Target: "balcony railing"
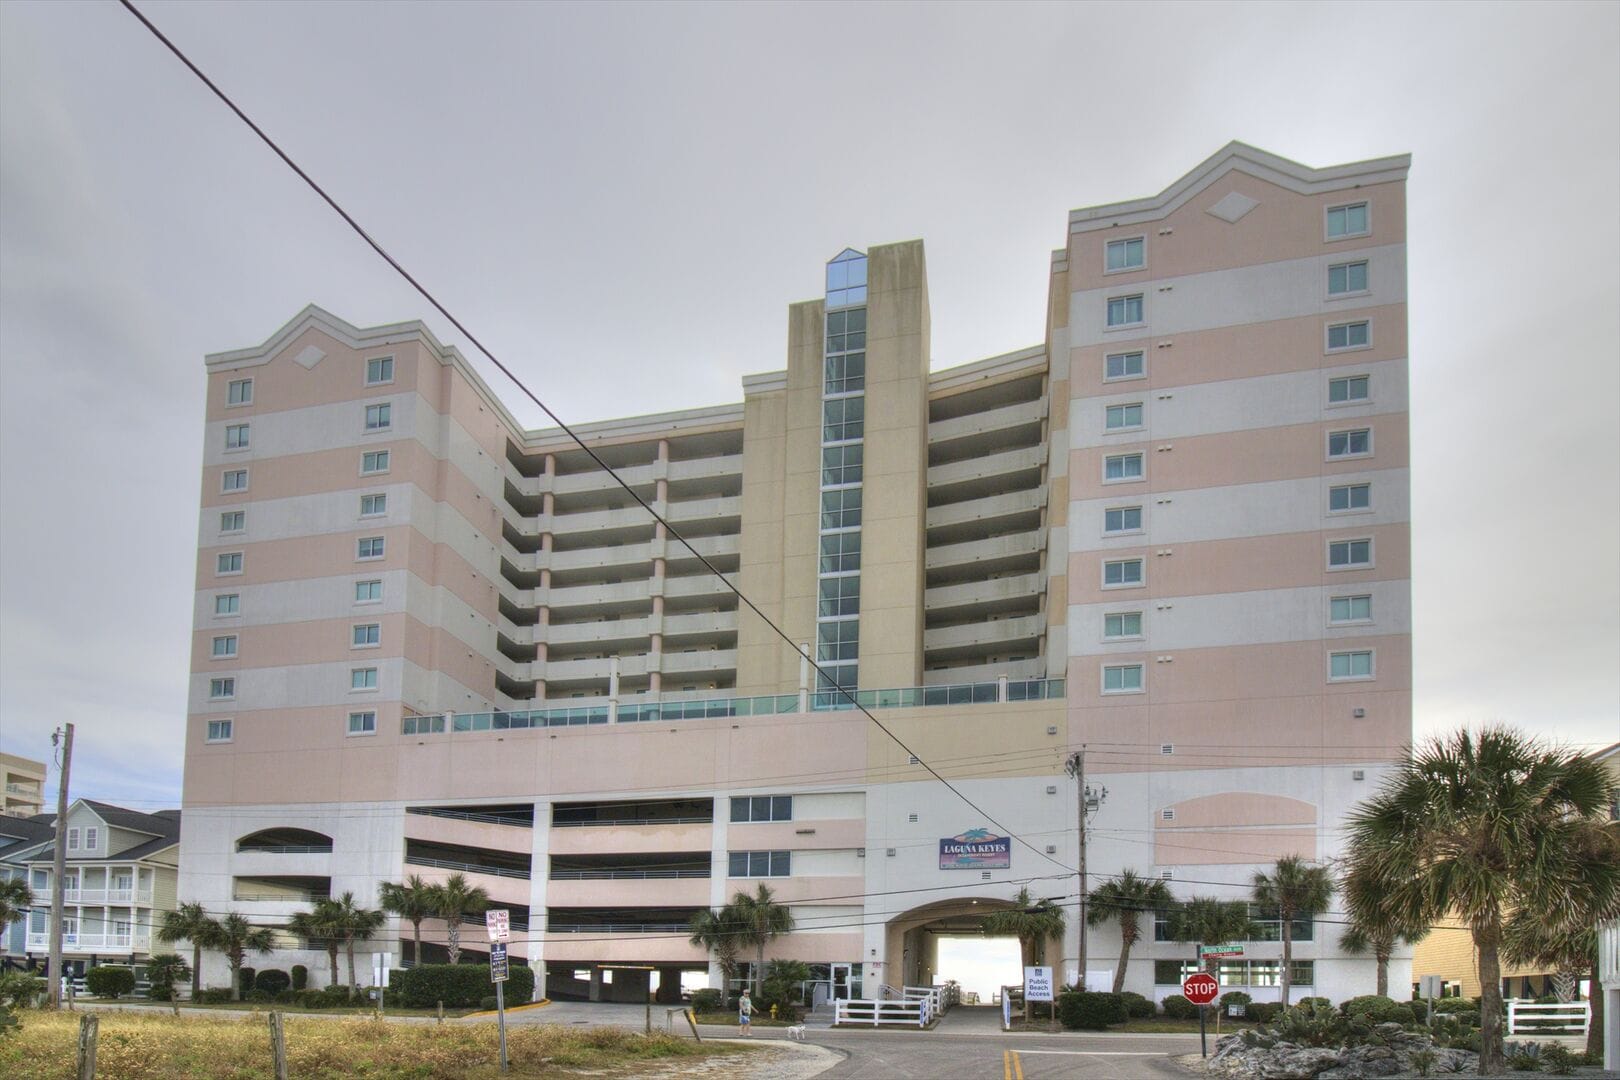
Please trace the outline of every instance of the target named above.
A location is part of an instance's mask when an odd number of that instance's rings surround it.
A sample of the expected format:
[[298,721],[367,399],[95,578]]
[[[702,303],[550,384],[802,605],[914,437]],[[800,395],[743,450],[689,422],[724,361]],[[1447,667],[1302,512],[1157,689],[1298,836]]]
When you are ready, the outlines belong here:
[[713,822],[712,814],[708,816],[701,816],[575,820],[553,820],[552,828],[583,827],[605,827],[628,826],[708,824]]
[[502,825],[523,828],[533,828],[532,820],[528,820],[493,814],[457,811],[446,809],[427,807],[407,807],[406,812],[412,814]]
[[691,930],[690,923],[623,923],[621,924],[552,924],[547,927],[550,932],[561,933],[641,934],[646,933],[673,933],[688,934]]
[[711,877],[711,869],[655,869],[583,870],[553,870],[550,874],[551,880],[642,880],[706,879]]
[[474,864],[456,861],[431,858],[407,853],[404,861],[409,864],[449,870],[528,880],[531,876],[530,870],[523,869]]
[[7,795],[18,795],[38,799],[42,793],[38,787],[29,785],[7,782],[4,787]]
[[[1065,679],[1024,679],[987,681],[959,684],[856,691],[854,697],[861,706],[871,709],[926,707],[1063,699],[1067,688]],[[436,734],[603,724],[611,722],[613,709],[607,704],[524,711],[506,711],[407,716],[402,719],[402,734],[413,736]],[[625,703],[616,708],[619,723],[792,714],[799,711],[799,695],[789,694]],[[808,695],[812,710],[832,710],[854,708],[842,693],[823,691]]]
[[151,889],[64,889],[64,901],[68,903],[87,904],[113,904],[150,903],[153,895]]
[[[149,933],[63,933],[63,948],[73,950],[111,949],[120,950],[147,950],[152,942]],[[27,946],[29,950],[50,948],[50,935],[46,933],[31,933],[27,934]]]

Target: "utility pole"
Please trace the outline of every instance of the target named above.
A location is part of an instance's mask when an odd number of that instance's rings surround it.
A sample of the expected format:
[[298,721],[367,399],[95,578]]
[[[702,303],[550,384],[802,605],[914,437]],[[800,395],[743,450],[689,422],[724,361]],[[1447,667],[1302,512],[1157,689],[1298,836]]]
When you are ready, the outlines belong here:
[[51,889],[51,921],[49,942],[48,965],[50,1001],[54,1007],[60,1008],[62,996],[63,958],[63,932],[65,912],[64,884],[66,865],[66,821],[74,727],[71,722],[52,736],[53,745],[57,745],[59,739],[62,753],[59,778]]
[[1077,799],[1079,910],[1078,927],[1078,947],[1079,987],[1084,991],[1088,958],[1088,927],[1087,922],[1089,899],[1087,868],[1088,816],[1095,812],[1107,795],[1106,787],[1094,793],[1087,784],[1085,774],[1085,743],[1070,755],[1065,766],[1066,773],[1076,781]]

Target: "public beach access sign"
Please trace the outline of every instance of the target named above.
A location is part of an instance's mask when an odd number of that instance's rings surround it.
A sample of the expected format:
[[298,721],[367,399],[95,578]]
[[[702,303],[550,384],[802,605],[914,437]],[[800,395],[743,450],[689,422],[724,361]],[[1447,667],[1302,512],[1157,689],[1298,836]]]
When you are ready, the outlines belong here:
[[998,836],[985,829],[969,829],[958,836],[939,839],[939,870],[976,869],[1010,869],[1011,837]]

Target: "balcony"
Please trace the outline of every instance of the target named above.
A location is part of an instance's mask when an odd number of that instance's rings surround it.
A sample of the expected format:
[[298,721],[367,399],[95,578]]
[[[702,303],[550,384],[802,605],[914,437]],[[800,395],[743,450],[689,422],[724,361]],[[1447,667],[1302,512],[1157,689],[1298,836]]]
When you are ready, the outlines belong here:
[[64,902],[79,904],[111,904],[115,905],[150,904],[153,896],[151,888],[104,889],[64,889]]
[[[1032,428],[1035,438],[1039,438],[1039,425],[1046,419],[1046,404],[1044,400],[1032,400],[979,412],[970,413],[949,419],[930,421],[928,432],[930,445],[994,433],[1002,433],[1008,429],[1024,427]],[[1005,446],[1004,436],[997,442]]]
[[[127,933],[63,933],[63,948],[67,951],[89,952],[94,951],[148,951],[152,945],[149,931],[133,932]],[[50,948],[50,935],[46,933],[31,933],[27,935],[27,947],[29,951],[44,951]]]
[[929,653],[941,651],[979,648],[1021,642],[1036,643],[1046,632],[1046,618],[1040,614],[1017,617],[977,621],[955,626],[925,629],[924,648]]
[[924,598],[925,610],[929,616],[958,609],[979,608],[987,612],[1004,611],[1027,608],[1032,598],[1038,598],[1043,588],[1042,577],[1038,572],[998,578],[975,580],[926,588]]

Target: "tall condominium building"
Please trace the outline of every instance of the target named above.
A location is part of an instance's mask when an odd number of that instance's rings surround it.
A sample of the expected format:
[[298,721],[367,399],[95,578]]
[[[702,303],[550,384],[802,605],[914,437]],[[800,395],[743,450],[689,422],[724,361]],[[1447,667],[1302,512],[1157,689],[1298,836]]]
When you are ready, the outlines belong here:
[[[827,994],[943,979],[936,941],[1008,903],[1021,884],[1076,911],[1077,796],[1064,764],[1081,749],[1099,803],[1089,823],[1091,885],[1128,868],[1169,881],[1176,894],[1244,898],[1254,871],[1287,854],[1332,857],[1345,811],[1370,790],[1411,733],[1404,157],[1315,170],[1233,143],[1155,197],[1074,211],[1052,260],[1044,343],[946,370],[932,370],[927,278],[921,241],[845,249],[827,263],[825,295],[790,305],[785,368],[744,378],[741,403],[580,425],[576,432],[618,480],[560,430],[524,430],[465,358],[416,321],[363,330],[312,306],[257,347],[210,356],[182,845],[182,898],[273,922],[337,891],[374,904],[379,882],[462,872],[513,913],[513,954],[537,966],[550,996],[668,998],[712,960],[687,940],[691,915],[765,883],[798,924],[766,954],[810,961]],[[1340,955],[1336,927],[1298,925],[1295,984],[1335,998],[1371,990],[1373,961]],[[1135,952],[1126,986],[1164,997],[1193,955],[1159,923]],[[1222,980],[1274,998],[1280,971],[1277,920],[1258,910],[1260,931]],[[1113,924],[1091,932],[1087,969],[1111,971],[1121,944]],[[1080,942],[1071,916],[1061,976],[1075,977]],[[427,923],[428,957],[443,956],[444,924]],[[897,739],[841,698],[847,687]]]

